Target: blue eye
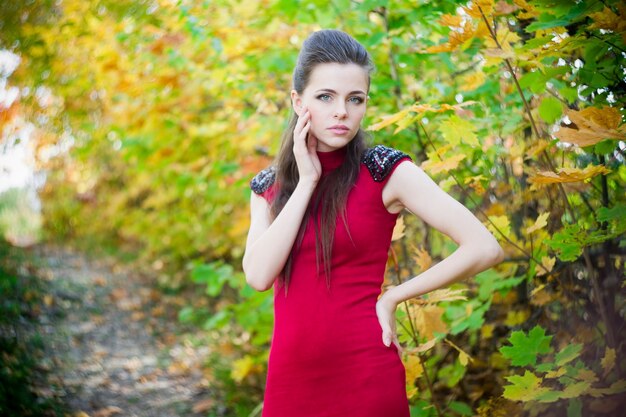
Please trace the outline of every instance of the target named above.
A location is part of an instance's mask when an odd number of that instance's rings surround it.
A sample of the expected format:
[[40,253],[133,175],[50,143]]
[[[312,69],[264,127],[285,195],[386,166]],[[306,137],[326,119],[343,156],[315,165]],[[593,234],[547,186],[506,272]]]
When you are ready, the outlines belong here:
[[322,95],[318,95],[317,98],[323,101],[329,101],[331,97],[330,95],[326,94],[320,94]]
[[364,99],[360,97],[351,97],[350,100],[355,103],[358,104],[360,104],[364,102]]

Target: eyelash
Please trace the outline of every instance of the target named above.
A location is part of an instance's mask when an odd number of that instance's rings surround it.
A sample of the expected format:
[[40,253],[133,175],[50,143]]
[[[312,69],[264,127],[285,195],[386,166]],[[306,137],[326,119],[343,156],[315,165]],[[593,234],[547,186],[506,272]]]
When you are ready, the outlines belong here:
[[[359,104],[362,104],[364,101],[364,99],[360,97],[358,97],[354,96],[356,97],[351,97],[351,99],[355,99],[358,101],[355,103]],[[324,100],[323,97],[332,97],[328,94],[320,94],[322,95],[318,95],[317,98],[323,101],[327,101],[328,100]]]

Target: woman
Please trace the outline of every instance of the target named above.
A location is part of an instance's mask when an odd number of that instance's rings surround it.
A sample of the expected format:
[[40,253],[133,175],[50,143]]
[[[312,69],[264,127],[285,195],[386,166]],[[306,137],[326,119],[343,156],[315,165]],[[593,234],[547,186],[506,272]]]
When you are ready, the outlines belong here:
[[[320,30],[305,40],[294,71],[291,97],[294,110],[275,163],[257,174],[251,181],[251,222],[243,263],[247,283],[260,292],[273,288],[275,321],[269,359],[263,411],[263,417],[409,417],[405,384],[405,371],[396,334],[395,313],[398,304],[479,272],[501,261],[504,253],[496,240],[472,213],[442,190],[402,151],[380,145],[368,149],[360,125],[365,112],[373,67],[368,51],[348,34],[334,30]],[[398,215],[405,208],[458,243],[458,249],[444,260],[416,277],[387,291],[379,299],[393,229]]]

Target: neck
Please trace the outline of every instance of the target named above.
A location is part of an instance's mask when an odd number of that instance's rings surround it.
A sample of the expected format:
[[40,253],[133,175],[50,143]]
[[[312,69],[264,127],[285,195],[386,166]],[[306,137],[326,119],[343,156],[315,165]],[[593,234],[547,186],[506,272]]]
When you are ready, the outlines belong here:
[[329,171],[335,169],[341,165],[345,159],[347,152],[347,146],[324,152],[318,150],[316,151],[322,167],[322,171]]

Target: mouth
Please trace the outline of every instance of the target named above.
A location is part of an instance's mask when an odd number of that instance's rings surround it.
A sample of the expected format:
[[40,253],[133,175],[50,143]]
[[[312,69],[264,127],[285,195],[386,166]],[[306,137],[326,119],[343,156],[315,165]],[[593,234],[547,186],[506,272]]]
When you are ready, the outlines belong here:
[[344,134],[348,132],[349,132],[350,129],[347,126],[343,125],[335,125],[330,127],[327,129],[333,132],[333,133],[340,134]]

